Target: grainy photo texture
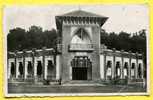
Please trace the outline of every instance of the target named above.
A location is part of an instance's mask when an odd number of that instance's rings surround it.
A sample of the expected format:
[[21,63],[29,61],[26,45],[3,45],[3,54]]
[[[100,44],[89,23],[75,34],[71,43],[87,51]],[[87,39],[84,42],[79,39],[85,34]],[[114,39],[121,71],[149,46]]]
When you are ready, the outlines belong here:
[[4,47],[5,55],[5,92],[6,96],[77,96],[84,95],[88,96],[93,95],[144,95],[148,93],[149,72],[148,69],[148,47],[147,43],[149,34],[149,13],[147,5],[54,5],[46,6],[4,6],[3,23],[5,38],[5,49]]

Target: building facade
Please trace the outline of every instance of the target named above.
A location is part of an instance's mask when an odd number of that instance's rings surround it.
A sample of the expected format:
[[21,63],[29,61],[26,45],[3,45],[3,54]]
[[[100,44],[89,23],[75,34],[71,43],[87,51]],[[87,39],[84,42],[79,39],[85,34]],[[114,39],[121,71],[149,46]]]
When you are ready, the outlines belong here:
[[48,48],[44,48],[37,50],[38,49],[20,51],[12,52],[8,52],[8,68],[7,72],[9,82],[18,81],[28,81],[30,80],[35,82],[47,80],[52,81],[60,81],[62,83],[81,80],[82,81],[103,81],[119,79],[120,80],[143,80],[144,76],[144,67],[143,58],[142,54],[128,52],[122,51],[124,50],[119,51],[115,49],[108,49],[104,44],[100,44],[100,31],[102,26],[108,18],[108,17],[103,16],[84,11],[79,10],[55,17],[56,21],[57,29],[61,36],[60,41],[56,49]]

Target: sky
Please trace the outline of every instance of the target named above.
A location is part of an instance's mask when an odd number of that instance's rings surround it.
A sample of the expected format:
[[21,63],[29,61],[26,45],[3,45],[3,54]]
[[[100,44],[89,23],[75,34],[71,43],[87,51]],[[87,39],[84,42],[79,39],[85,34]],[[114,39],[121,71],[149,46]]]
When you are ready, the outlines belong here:
[[60,15],[73,11],[81,9],[82,10],[100,15],[105,16],[110,18],[106,21],[106,23],[101,27],[104,29],[108,32],[114,32],[118,33],[122,31],[128,32],[129,33],[133,33],[137,32],[142,29],[147,29],[145,30],[149,31],[149,10],[147,5],[141,5],[143,4],[139,5],[57,5],[37,6],[8,6],[4,7],[3,22],[4,29],[3,29],[5,34],[8,34],[9,30],[14,28],[19,27],[23,28],[27,30],[29,29],[29,27],[33,25],[40,26],[44,29],[42,30],[49,30],[53,28],[57,29],[56,28],[55,20],[55,16]]

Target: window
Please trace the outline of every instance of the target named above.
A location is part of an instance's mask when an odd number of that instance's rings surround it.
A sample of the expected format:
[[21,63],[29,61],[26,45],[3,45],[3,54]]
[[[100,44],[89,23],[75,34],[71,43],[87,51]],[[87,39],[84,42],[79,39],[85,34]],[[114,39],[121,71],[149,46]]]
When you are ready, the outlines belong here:
[[79,28],[74,35],[71,41],[72,44],[91,44],[91,42],[90,37],[88,33],[85,29],[81,28]]

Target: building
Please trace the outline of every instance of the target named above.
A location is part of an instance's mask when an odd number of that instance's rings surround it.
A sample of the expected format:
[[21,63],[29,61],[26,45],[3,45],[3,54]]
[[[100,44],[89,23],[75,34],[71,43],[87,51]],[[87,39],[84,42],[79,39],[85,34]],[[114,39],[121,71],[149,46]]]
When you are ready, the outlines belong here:
[[143,81],[144,75],[143,77],[144,67],[143,58],[142,54],[135,53],[115,50],[116,49],[108,49],[104,44],[100,44],[100,30],[102,26],[108,18],[108,17],[103,16],[84,11],[78,10],[58,16],[56,16],[56,22],[57,28],[61,36],[59,43],[57,46],[56,50],[51,48],[44,48],[37,50],[38,49],[11,52],[8,52],[8,68],[7,72],[9,82],[21,81],[36,82],[34,83],[40,82],[44,82],[44,80],[61,82],[62,83],[81,80],[82,81],[90,81],[97,82],[101,81],[106,82],[110,80],[116,80],[114,79],[124,80],[128,80],[128,82],[135,80]]

